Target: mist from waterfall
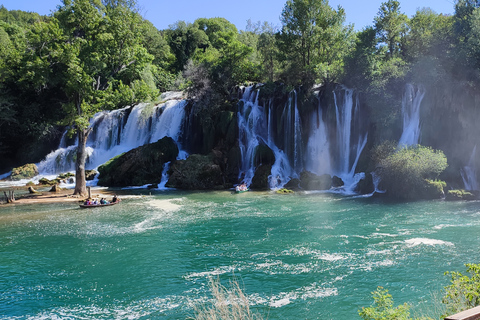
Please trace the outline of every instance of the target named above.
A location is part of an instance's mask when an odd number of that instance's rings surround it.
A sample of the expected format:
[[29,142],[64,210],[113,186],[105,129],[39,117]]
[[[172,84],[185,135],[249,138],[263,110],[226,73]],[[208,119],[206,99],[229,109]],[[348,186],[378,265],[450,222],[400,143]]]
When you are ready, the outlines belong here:
[[306,155],[306,170],[319,175],[332,172],[331,165],[330,144],[327,135],[327,126],[323,118],[323,113],[319,102],[318,108],[314,112],[310,118],[310,126],[311,130],[308,142],[305,157]]
[[480,190],[479,189],[477,179],[475,162],[476,150],[476,146],[475,146],[470,157],[468,164],[461,170],[461,174],[464,184],[465,190],[472,191]]
[[[182,133],[185,113],[186,100],[170,100],[155,106],[144,103],[134,106],[112,111],[104,111],[96,114],[90,121],[91,132],[88,138],[86,148],[87,154],[86,169],[93,169],[106,162],[110,159],[125,152],[146,144],[155,142],[166,136],[170,137],[176,141],[180,151],[179,158],[186,158],[186,153],[178,142]],[[77,143],[67,146],[66,139],[64,136],[58,149],[47,155],[46,159],[38,164],[40,174],[45,175],[61,173],[75,170],[75,162]]]
[[420,109],[421,103],[425,95],[426,91],[423,85],[419,85],[416,87],[411,84],[407,84],[405,88],[405,92],[402,101],[403,129],[403,131],[398,144],[399,147],[403,147],[415,145],[419,144],[421,130],[420,123]]

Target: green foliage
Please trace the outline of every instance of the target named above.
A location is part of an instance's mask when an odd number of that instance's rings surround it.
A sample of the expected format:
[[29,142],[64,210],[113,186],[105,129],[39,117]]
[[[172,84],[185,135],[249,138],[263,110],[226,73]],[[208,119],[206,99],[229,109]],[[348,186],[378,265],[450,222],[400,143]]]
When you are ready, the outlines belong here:
[[480,305],[480,264],[466,264],[466,274],[462,274],[461,272],[446,272],[445,274],[451,276],[451,284],[445,288],[446,293],[442,301],[446,306],[448,315],[457,313],[474,307]]
[[288,0],[282,12],[281,20],[283,27],[278,39],[280,51],[284,53],[287,65],[286,72],[296,75],[293,79],[286,79],[294,85],[302,84],[307,86],[318,79],[328,83],[337,80],[343,69],[344,58],[352,48],[354,40],[352,26],[344,27],[345,15],[344,9],[339,6],[337,10],[330,7],[327,0]]
[[379,42],[385,44],[387,47],[387,57],[392,58],[399,55],[402,41],[407,31],[407,21],[408,19],[406,15],[400,12],[400,3],[395,0],[390,0],[382,3],[377,15],[374,19],[375,23],[375,29],[379,38]]
[[477,198],[475,195],[468,191],[462,189],[460,190],[448,190],[446,193],[446,200],[476,200]]
[[409,23],[410,32],[406,35],[405,54],[411,61],[418,59],[425,55],[437,55],[448,48],[448,44],[447,41],[452,42],[452,37],[451,32],[453,24],[453,17],[438,14],[429,8],[425,8],[417,10],[416,14],[410,19]]
[[439,150],[436,151],[428,147],[419,146],[402,148],[396,152],[383,159],[379,159],[379,173],[381,180],[381,185],[383,189],[387,190],[387,194],[391,197],[401,199],[414,199],[431,198],[431,188],[437,189],[444,184],[437,182],[432,184],[430,180],[435,179],[447,168],[447,160],[443,152]]
[[365,320],[405,320],[412,319],[409,312],[410,306],[406,303],[393,308],[393,301],[392,297],[388,292],[388,290],[381,287],[379,287],[372,293],[374,302],[370,307],[363,307],[359,311],[359,315]]

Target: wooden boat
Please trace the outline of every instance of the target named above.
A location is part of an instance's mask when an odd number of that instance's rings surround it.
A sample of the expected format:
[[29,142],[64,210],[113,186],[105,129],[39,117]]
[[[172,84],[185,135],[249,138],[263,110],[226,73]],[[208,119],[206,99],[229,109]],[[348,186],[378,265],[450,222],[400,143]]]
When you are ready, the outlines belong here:
[[112,202],[104,204],[89,204],[91,205],[79,204],[80,208],[93,208],[102,207],[111,206],[119,203],[121,201],[117,200],[116,202]]

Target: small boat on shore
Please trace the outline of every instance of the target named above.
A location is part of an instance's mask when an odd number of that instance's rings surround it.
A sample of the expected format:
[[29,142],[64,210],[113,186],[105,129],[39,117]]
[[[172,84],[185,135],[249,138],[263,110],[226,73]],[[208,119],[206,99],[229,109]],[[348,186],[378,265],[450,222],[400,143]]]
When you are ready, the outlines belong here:
[[121,201],[117,200],[116,202],[112,202],[103,204],[79,204],[80,208],[90,208],[103,207],[115,205],[119,203]]
[[240,184],[242,185],[237,185],[235,188],[235,193],[241,193],[249,191],[249,189],[246,184]]

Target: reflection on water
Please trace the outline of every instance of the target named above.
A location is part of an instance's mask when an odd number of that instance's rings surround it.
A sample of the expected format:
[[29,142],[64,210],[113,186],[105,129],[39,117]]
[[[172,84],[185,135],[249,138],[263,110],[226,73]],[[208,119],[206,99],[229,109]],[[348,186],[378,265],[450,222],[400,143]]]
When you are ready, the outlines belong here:
[[438,293],[448,282],[443,272],[464,269],[463,265],[476,257],[480,234],[480,202],[424,202],[401,204],[386,204],[370,199],[343,198],[336,195],[322,194],[279,195],[272,193],[254,193],[232,194],[228,192],[188,193],[171,191],[147,196],[123,197],[120,205],[90,210],[82,210],[72,203],[0,207],[0,314],[7,319],[48,319],[55,318],[90,319],[184,319],[193,314],[192,303],[205,301],[208,291],[208,277],[217,277],[225,284],[234,277],[239,280],[253,308],[273,319],[356,318],[358,309],[371,304],[371,293],[379,285],[388,288],[396,303],[433,303],[431,293]]

